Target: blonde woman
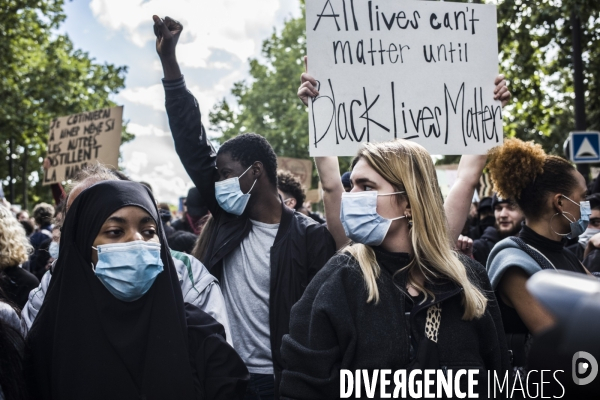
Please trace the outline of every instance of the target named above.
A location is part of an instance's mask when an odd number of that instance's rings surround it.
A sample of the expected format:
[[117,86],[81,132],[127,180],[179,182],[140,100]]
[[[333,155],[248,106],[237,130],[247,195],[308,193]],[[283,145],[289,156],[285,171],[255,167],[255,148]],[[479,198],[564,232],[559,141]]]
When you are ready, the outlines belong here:
[[434,167],[429,153],[421,146],[409,141],[397,140],[377,144],[367,143],[359,152],[352,165],[352,192],[342,194],[341,221],[347,235],[353,242],[338,252],[310,283],[301,299],[292,309],[289,334],[283,340],[282,355],[287,366],[283,373],[280,391],[282,398],[305,399],[331,399],[340,397],[340,370],[395,370],[416,368],[452,371],[459,369],[477,369],[481,381],[491,369],[503,374],[510,366],[499,312],[485,269],[478,263],[454,252]]
[[32,274],[20,267],[28,258],[33,249],[28,240],[25,231],[23,227],[12,214],[9,210],[0,205],[0,287],[4,292],[9,301],[20,309],[26,304],[28,295],[30,291],[39,285],[38,279]]

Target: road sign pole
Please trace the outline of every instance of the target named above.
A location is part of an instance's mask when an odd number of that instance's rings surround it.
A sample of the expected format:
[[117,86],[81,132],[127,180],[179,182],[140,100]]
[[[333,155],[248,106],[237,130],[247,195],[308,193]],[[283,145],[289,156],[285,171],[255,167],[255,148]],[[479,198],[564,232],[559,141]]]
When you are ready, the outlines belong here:
[[[586,131],[585,99],[585,93],[583,71],[582,51],[581,46],[581,21],[577,13],[578,10],[574,8],[571,13],[573,52],[573,58],[575,102],[575,129],[578,131]],[[582,163],[577,165],[577,169],[584,177],[587,183],[590,179],[590,168],[589,164]]]

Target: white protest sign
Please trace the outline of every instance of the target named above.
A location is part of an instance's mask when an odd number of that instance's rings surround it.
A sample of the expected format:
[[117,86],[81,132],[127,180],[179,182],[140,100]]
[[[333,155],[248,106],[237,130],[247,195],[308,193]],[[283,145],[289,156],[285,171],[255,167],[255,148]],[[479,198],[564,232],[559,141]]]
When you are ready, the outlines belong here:
[[50,162],[50,167],[45,171],[43,184],[47,185],[68,180],[74,178],[79,170],[96,161],[114,168],[118,166],[119,149],[121,141],[122,113],[123,106],[110,108],[93,111],[57,118],[52,121],[50,126],[47,157]]
[[306,6],[308,71],[319,83],[319,96],[309,101],[310,156],[355,155],[360,143],[385,141],[400,138],[410,139],[424,146],[432,154],[482,154],[503,141],[500,101],[494,100],[494,80],[498,73],[497,19],[495,6],[466,3],[400,0],[308,0]]

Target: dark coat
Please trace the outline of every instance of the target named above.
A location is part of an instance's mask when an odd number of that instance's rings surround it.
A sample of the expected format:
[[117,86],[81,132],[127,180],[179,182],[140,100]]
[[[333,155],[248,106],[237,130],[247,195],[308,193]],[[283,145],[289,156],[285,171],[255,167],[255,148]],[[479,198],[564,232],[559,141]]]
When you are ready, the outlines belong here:
[[[406,285],[407,272],[400,272],[392,279],[393,274],[403,266],[398,265],[396,270],[389,270],[380,260],[380,254],[376,252],[378,263],[382,266],[378,286],[381,301],[377,304],[366,302],[367,291],[362,272],[357,262],[347,254],[337,254],[317,275],[309,285],[300,301],[293,307],[289,335],[284,336],[282,352],[286,367],[282,375],[280,390],[282,398],[299,399],[339,399],[340,381],[340,369],[358,370],[389,369],[393,371],[406,368],[409,363],[410,344],[405,316],[406,295],[397,288]],[[509,360],[500,313],[485,270],[480,264],[462,256],[469,278],[489,297],[486,313],[479,319],[471,321],[462,321],[461,288],[449,281],[441,281],[434,286],[428,286],[436,295],[436,301],[441,303],[441,322],[438,334],[438,345],[440,369],[480,369],[479,377],[484,379],[489,369],[503,373],[509,369]],[[430,297],[426,303],[413,306],[410,331],[413,338],[418,342],[424,335],[427,306],[432,305]]]
[[34,275],[17,265],[18,266],[5,267],[0,270],[0,287],[4,292],[10,302],[22,309],[27,302],[30,291],[38,287],[39,281]]
[[496,228],[492,226],[488,226],[485,230],[482,236],[478,239],[474,240],[473,245],[473,255],[474,259],[484,266],[487,264],[487,260],[491,251],[495,245],[500,239]]
[[[197,101],[186,88],[183,79],[174,81],[165,81],[167,113],[177,152],[188,174],[198,189],[214,219],[214,231],[203,259],[209,271],[220,280],[222,276],[223,258],[239,246],[249,233],[252,225],[246,214],[238,216],[222,211],[215,198],[216,163],[216,153],[208,139],[201,120],[201,116]],[[309,282],[335,252],[335,242],[327,229],[310,218],[289,209],[282,204],[282,214],[280,224],[270,256],[271,269],[270,290],[270,337],[274,371],[277,380],[283,367],[280,352],[282,336],[288,333],[291,308],[300,298]]]

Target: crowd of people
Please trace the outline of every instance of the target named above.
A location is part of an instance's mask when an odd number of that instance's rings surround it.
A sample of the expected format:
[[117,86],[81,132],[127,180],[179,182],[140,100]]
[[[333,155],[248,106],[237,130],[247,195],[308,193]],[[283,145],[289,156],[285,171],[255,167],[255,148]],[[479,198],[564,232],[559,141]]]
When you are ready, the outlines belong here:
[[[156,201],[150,186],[100,164],[85,168],[67,188],[53,187],[56,204],[39,203],[31,212],[0,206],[0,399],[340,399],[340,370],[443,370],[445,374],[463,369],[476,370],[482,378],[490,371],[521,381],[530,368],[530,350],[539,336],[555,326],[556,318],[526,289],[529,278],[543,270],[563,270],[590,277],[600,270],[600,195],[566,159],[546,154],[539,145],[510,138],[484,156],[462,156],[456,181],[446,199],[442,198],[431,155],[421,146],[408,140],[364,144],[343,175],[336,157],[315,157],[323,193],[324,217],[307,207],[303,185],[291,173],[277,169],[277,156],[266,138],[249,132],[226,141],[216,151],[207,135],[196,98],[188,91],[176,58],[176,45],[183,28],[175,19],[154,17],[156,48],[163,68],[166,110],[177,153],[194,186],[187,194],[181,218],[175,220],[168,204]],[[496,193],[472,202],[486,162]],[[297,95],[304,104],[318,93],[315,78],[304,72]],[[505,105],[511,97],[502,75],[495,80],[494,98]],[[480,382],[475,391],[485,397],[486,383]],[[458,383],[466,393],[467,377]]]

